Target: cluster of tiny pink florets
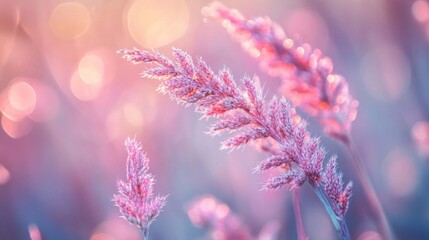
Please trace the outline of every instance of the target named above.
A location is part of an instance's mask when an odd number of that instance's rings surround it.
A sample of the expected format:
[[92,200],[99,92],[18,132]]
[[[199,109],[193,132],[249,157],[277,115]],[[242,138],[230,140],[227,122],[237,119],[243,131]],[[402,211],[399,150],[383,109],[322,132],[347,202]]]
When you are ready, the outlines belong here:
[[188,210],[188,215],[193,224],[209,231],[210,239],[229,240],[249,240],[254,239],[246,225],[234,214],[226,204],[221,202],[213,196],[203,196],[192,201]]
[[149,173],[149,160],[141,148],[141,144],[130,138],[126,140],[125,144],[128,154],[126,170],[127,181],[118,180],[117,185],[119,194],[114,196],[113,200],[118,207],[123,217],[131,223],[134,224],[140,228],[146,233],[150,225],[159,214],[166,203],[166,196],[158,196],[154,197],[153,191],[154,179],[153,175]]
[[[305,121],[296,121],[294,110],[284,98],[279,99],[274,97],[267,103],[264,98],[263,89],[256,83],[260,80],[256,77],[252,78],[244,77],[240,86],[236,84],[231,73],[227,70],[222,70],[215,74],[201,58],[196,65],[188,54],[178,49],[173,50],[174,61],[155,51],[151,52],[137,49],[119,51],[125,59],[134,63],[150,63],[156,66],[141,73],[143,77],[162,80],[158,90],[180,103],[195,105],[197,111],[202,113],[204,117],[213,117],[219,120],[211,126],[209,133],[215,135],[223,132],[238,133],[222,143],[222,148],[233,149],[255,141],[270,140],[275,143],[269,157],[257,166],[256,171],[265,171],[272,168],[281,167],[286,170],[279,175],[268,180],[264,188],[273,190],[284,186],[299,187],[307,181],[314,186],[324,189],[335,209],[340,209],[337,214],[342,215],[346,212],[351,191],[350,187],[342,190],[341,176],[335,172],[335,164],[325,170],[323,164],[326,153],[324,149],[319,146],[319,139],[311,137],[307,130]],[[335,163],[335,158],[331,161]]]

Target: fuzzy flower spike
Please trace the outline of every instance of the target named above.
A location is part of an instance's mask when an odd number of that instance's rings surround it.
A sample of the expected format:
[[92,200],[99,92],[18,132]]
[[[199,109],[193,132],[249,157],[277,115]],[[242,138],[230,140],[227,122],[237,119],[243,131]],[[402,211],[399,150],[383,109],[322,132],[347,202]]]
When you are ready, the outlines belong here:
[[368,175],[365,164],[357,152],[350,135],[351,124],[355,120],[357,113],[358,101],[354,99],[350,93],[347,81],[340,75],[333,73],[333,64],[330,58],[323,56],[319,49],[314,49],[308,44],[298,44],[288,37],[280,26],[267,17],[259,17],[252,19],[248,19],[235,9],[229,9],[217,1],[202,10],[203,15],[220,21],[227,30],[242,46],[248,53],[259,60],[262,69],[273,76],[279,77],[282,81],[282,92],[292,103],[318,119],[327,134],[343,143],[348,149],[352,157],[352,162],[358,175],[359,183],[363,188],[375,221],[384,238],[393,240],[394,236],[383,209]]
[[142,73],[142,77],[161,80],[158,90],[180,103],[187,105],[195,105],[197,111],[202,113],[204,117],[212,117],[219,120],[211,126],[209,133],[215,135],[225,132],[237,133],[222,143],[222,149],[234,149],[255,141],[271,140],[274,144],[272,154],[258,165],[256,170],[260,172],[279,167],[287,170],[267,181],[264,189],[275,190],[285,186],[292,188],[299,187],[306,182],[310,183],[327,210],[335,227],[339,233],[342,239],[350,239],[345,219],[351,193],[351,182],[343,189],[342,176],[336,172],[336,159],[332,157],[325,169],[323,165],[326,153],[324,149],[320,147],[318,138],[312,138],[307,130],[305,121],[295,121],[294,110],[284,98],[279,99],[274,97],[267,103],[264,98],[263,89],[257,84],[258,78],[244,78],[240,86],[236,84],[229,70],[222,70],[215,74],[201,58],[195,65],[188,54],[178,49],[173,49],[174,61],[155,51],[151,52],[137,49],[119,51],[125,59],[134,63],[154,64],[155,67],[148,69]]
[[140,228],[143,232],[144,240],[148,240],[149,228],[150,224],[155,220],[166,203],[166,196],[161,196],[153,197],[153,187],[155,180],[152,174],[149,173],[149,160],[144,152],[142,151],[141,144],[130,138],[128,138],[125,143],[128,154],[126,170],[127,170],[127,181],[119,180],[117,183],[119,194],[114,196],[113,200],[120,211],[124,219]]
[[352,122],[356,119],[358,102],[350,95],[348,85],[345,79],[340,75],[333,73],[333,64],[330,58],[323,56],[319,49],[314,49],[308,44],[296,45],[292,39],[288,38],[280,26],[267,17],[262,18],[248,19],[235,9],[228,9],[218,2],[214,2],[209,6],[202,9],[204,15],[221,21],[229,33],[240,42],[243,48],[251,55],[259,59],[263,70],[283,80],[282,89],[284,95],[295,105],[300,107],[311,115],[319,119],[326,133],[346,143]]

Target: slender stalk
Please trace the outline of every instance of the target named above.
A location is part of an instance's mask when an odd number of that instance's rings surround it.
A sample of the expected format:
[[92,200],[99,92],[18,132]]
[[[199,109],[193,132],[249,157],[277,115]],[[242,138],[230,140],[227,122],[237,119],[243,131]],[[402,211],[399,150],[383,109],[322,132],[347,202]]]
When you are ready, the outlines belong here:
[[294,211],[296,220],[297,228],[298,240],[304,240],[308,239],[305,233],[303,225],[301,212],[300,207],[300,199],[299,190],[298,188],[294,188],[293,192],[294,204],[293,202],[294,207]]
[[147,227],[148,228],[143,228],[142,230],[143,240],[149,240],[149,228]]
[[381,232],[382,238],[390,240],[395,239],[393,233],[390,228],[387,218],[382,207],[379,199],[369,178],[367,170],[363,161],[358,152],[356,147],[350,137],[348,135],[348,141],[343,141],[351,155],[354,168],[355,168],[359,181],[363,189],[367,199],[369,203],[370,208],[374,215],[377,227]]
[[327,212],[330,217],[333,224],[340,236],[342,240],[351,240],[349,232],[347,227],[346,222],[344,217],[337,214],[338,211],[336,210],[334,205],[331,202],[323,189],[319,184],[315,184],[313,181],[309,181],[309,182],[312,186],[320,200],[324,205]]

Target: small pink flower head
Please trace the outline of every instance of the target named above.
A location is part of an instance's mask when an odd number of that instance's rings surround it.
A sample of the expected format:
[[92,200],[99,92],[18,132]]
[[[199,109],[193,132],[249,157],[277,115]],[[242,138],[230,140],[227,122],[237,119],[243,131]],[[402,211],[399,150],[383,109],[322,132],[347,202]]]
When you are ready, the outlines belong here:
[[125,143],[128,154],[127,163],[127,181],[119,180],[117,183],[119,194],[114,196],[113,200],[118,207],[123,217],[131,223],[136,225],[144,231],[148,231],[150,225],[159,214],[166,203],[166,196],[153,196],[153,186],[155,181],[153,175],[149,173],[149,160],[144,152],[142,151],[141,144],[134,139],[128,138]]
[[194,225],[208,230],[210,235],[210,239],[217,240],[248,240],[252,239],[251,235],[248,229],[230,209],[226,204],[221,202],[213,196],[202,196],[193,201],[188,209],[188,216]]

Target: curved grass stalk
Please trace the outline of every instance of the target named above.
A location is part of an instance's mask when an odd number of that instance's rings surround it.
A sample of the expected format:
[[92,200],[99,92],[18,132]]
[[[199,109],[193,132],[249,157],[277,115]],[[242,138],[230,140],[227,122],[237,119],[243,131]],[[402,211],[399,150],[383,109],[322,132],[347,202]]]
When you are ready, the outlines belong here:
[[320,185],[310,181],[310,183],[317,195],[320,200],[323,204],[334,226],[341,238],[341,239],[346,240],[351,240],[350,236],[346,222],[344,216],[339,215],[337,214],[338,210],[337,210],[335,205],[331,202],[327,196],[326,192],[324,190]]
[[357,174],[359,182],[363,189],[366,198],[369,203],[369,206],[375,218],[375,222],[382,235],[384,239],[395,239],[394,235],[390,227],[386,216],[379,199],[372,184],[368,175],[368,171],[366,168],[365,164],[359,154],[358,151],[351,138],[348,134],[347,141],[341,141],[347,148],[352,158],[352,162],[355,170]]

